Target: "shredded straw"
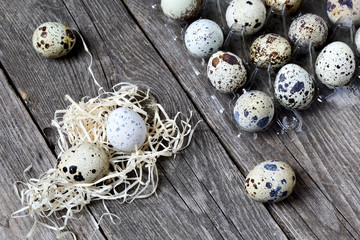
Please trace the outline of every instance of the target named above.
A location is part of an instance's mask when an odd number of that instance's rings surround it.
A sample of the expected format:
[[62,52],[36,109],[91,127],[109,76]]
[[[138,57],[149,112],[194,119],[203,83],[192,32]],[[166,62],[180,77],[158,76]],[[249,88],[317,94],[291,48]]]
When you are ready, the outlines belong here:
[[[130,202],[135,199],[148,197],[154,193],[158,184],[158,174],[156,162],[159,157],[173,155],[180,151],[183,147],[189,145],[185,141],[186,137],[190,140],[194,130],[189,123],[190,119],[179,113],[171,119],[160,104],[153,105],[153,119],[149,119],[150,114],[144,110],[144,106],[149,98],[149,91],[139,90],[137,86],[127,83],[121,83],[113,87],[113,92],[104,92],[94,98],[84,98],[78,103],[68,96],[65,97],[71,104],[64,110],[57,110],[52,124],[57,129],[59,136],[58,144],[61,152],[59,156],[72,146],[85,142],[93,143],[107,150],[110,155],[110,160],[113,170],[106,176],[93,183],[71,183],[59,176],[56,169],[51,169],[36,179],[32,178],[27,182],[17,182],[15,189],[21,201],[23,208],[13,213],[13,217],[31,216],[34,220],[34,224],[27,237],[31,236],[38,224],[55,231],[58,238],[70,233],[76,239],[75,233],[64,231],[69,220],[75,218],[74,214],[79,213],[88,204],[94,200],[117,200],[121,203]],[[109,114],[118,107],[126,107],[132,109],[144,117],[147,125],[148,134],[146,142],[132,153],[117,152],[107,141],[106,132],[106,122]],[[105,215],[112,217],[118,217],[109,212],[104,202],[106,211]],[[50,225],[44,222],[45,218],[52,223]],[[51,216],[55,216],[58,220],[52,220]]]

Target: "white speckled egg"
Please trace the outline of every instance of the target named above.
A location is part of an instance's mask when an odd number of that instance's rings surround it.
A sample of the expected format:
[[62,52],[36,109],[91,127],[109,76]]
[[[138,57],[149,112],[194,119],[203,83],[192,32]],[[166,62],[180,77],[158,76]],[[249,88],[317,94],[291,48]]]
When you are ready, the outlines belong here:
[[315,84],[310,74],[306,70],[299,66],[295,64],[288,64],[281,68],[276,77],[274,84],[274,92],[275,97],[280,104],[285,107],[289,109],[293,109],[298,110],[307,108],[312,102],[315,96]]
[[73,33],[71,29],[63,24],[55,22],[46,22],[37,27],[34,33],[32,38],[32,42],[34,49],[44,57],[52,58],[56,58],[61,57],[67,54],[74,47],[76,40],[75,34]]
[[356,36],[355,34],[355,39],[354,41],[358,52],[360,55],[360,27],[357,31]]
[[356,25],[360,24],[360,0],[328,0],[327,2],[326,11],[327,9],[327,14],[331,22],[334,23],[340,19],[342,17],[346,17],[352,19],[355,24]]
[[199,13],[201,9],[202,4],[202,0],[180,0],[182,1],[176,0],[161,0],[161,8],[164,14],[168,17],[175,20],[187,20],[196,18]]
[[218,51],[211,56],[208,63],[207,70],[207,75],[212,85],[218,90],[225,93],[234,92],[245,85],[247,78],[247,72],[244,65],[239,57],[234,54],[230,52]]
[[292,13],[296,12],[299,8],[301,4],[302,0],[265,0],[267,6],[271,7],[277,12],[282,12],[284,7],[286,8],[287,12],[291,14]]
[[221,29],[218,24],[210,20],[206,19],[201,19],[192,23],[187,29],[185,33],[185,45],[189,52],[195,56],[200,58],[208,56],[215,52],[222,46],[224,39],[223,33]]
[[327,24],[324,19],[314,14],[307,13],[295,19],[291,24],[288,35],[290,40],[294,43],[298,43],[302,46],[309,46],[310,40],[315,48],[321,46],[326,42],[328,34],[328,28]]
[[317,58],[315,65],[315,71],[317,76],[320,81],[327,85],[331,87],[340,87],[345,85],[349,83],[353,77],[355,72],[356,66],[356,62],[354,54],[350,47],[346,44],[342,42],[333,42],[325,47],[320,53]]
[[110,164],[108,155],[106,151],[102,148],[94,144],[84,142],[78,145],[72,147],[63,153],[59,159],[56,167],[59,172],[59,175],[70,182],[75,182],[92,183],[105,176],[109,171]]
[[257,165],[251,170],[246,178],[245,183],[245,188],[250,197],[255,200],[263,203],[267,202],[271,203],[280,201],[285,199],[291,194],[296,183],[296,177],[293,169],[287,163],[275,160],[263,162]]
[[123,107],[121,107],[114,110],[109,116],[106,125],[106,132],[108,141],[113,147],[119,151],[126,152],[130,152],[135,150],[135,145],[139,149],[145,141],[147,133],[146,125],[142,117],[138,113],[131,109]]
[[242,129],[249,132],[255,132],[263,130],[270,125],[274,116],[274,105],[272,99],[268,95],[260,91],[254,90],[245,93],[239,97],[235,105],[234,110],[234,116],[237,123],[240,127]]
[[233,27],[234,30],[240,32],[244,29],[244,34],[248,35],[253,34],[259,31],[263,26],[265,22],[266,18],[266,8],[262,0],[233,0],[229,5],[226,11],[226,21],[229,28]]
[[250,56],[252,63],[260,67],[266,67],[268,62],[270,62],[273,68],[279,68],[286,64],[290,60],[291,56],[291,46],[289,42],[284,38],[276,34],[271,33],[269,34],[263,35],[259,37],[255,40],[251,46],[250,51]]

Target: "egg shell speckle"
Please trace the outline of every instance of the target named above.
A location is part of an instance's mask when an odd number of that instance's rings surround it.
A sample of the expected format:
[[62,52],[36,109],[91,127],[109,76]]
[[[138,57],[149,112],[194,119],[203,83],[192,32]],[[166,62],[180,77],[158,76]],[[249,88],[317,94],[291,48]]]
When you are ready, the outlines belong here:
[[223,33],[221,29],[218,24],[210,20],[206,19],[201,19],[192,23],[187,29],[185,33],[185,45],[189,52],[195,56],[200,58],[208,56],[215,52],[222,46],[224,39]]
[[76,40],[75,34],[73,33],[71,29],[63,24],[55,22],[46,22],[37,27],[33,35],[32,40],[32,44],[35,50],[40,54],[45,57],[52,58],[56,58],[61,57],[67,54],[74,47]]
[[294,43],[297,43],[302,46],[309,46],[310,40],[315,48],[321,46],[326,42],[328,34],[328,28],[327,24],[324,19],[314,14],[304,14],[293,21],[290,26],[288,35],[290,40]]
[[282,12],[284,7],[286,8],[287,12],[291,14],[292,13],[296,12],[299,8],[302,2],[302,0],[265,0],[267,6],[271,7],[277,12]]
[[250,51],[250,56],[252,63],[262,68],[266,67],[270,61],[272,68],[279,68],[286,64],[290,60],[291,56],[291,46],[289,42],[284,38],[276,34],[271,33],[269,34],[263,35],[259,37],[255,40],[251,46]]
[[354,41],[358,52],[360,55],[360,27],[357,31],[356,36],[355,34],[355,39]]
[[90,143],[82,143],[72,147],[63,153],[59,159],[56,167],[58,171],[60,176],[70,182],[92,183],[105,176],[109,171],[110,166],[109,157],[106,151],[102,148]]
[[239,97],[235,105],[234,110],[234,116],[237,123],[240,127],[242,129],[249,132],[255,132],[263,130],[270,125],[274,116],[274,104],[272,100],[268,95],[260,91],[254,90],[245,93]]
[[230,52],[218,51],[211,56],[208,63],[207,70],[207,75],[212,85],[218,90],[225,93],[234,92],[240,88],[245,85],[247,78],[247,72],[245,67],[242,61],[239,57],[234,54]]
[[126,152],[130,152],[135,150],[135,145],[139,149],[145,141],[147,133],[146,125],[142,117],[138,113],[131,109],[123,107],[121,107],[114,110],[109,116],[106,125],[107,140],[113,147],[119,151]]
[[354,54],[350,47],[346,44],[342,42],[333,42],[326,46],[320,53],[317,58],[315,65],[315,71],[318,79],[325,84],[331,87],[340,87],[345,85],[349,83],[353,77],[355,73],[356,67],[356,62]]
[[262,0],[233,0],[229,5],[226,11],[226,21],[229,28],[233,27],[234,30],[240,32],[244,29],[244,34],[248,35],[253,34],[259,31],[263,26],[265,22],[266,18],[266,8]]
[[277,101],[283,106],[289,109],[293,109],[298,110],[307,108],[312,102],[315,96],[316,89],[315,84],[310,74],[306,70],[295,64],[288,64],[281,68],[276,77],[274,84],[274,94]]
[[176,0],[161,0],[161,10],[162,8],[164,14],[168,17],[175,20],[186,20],[196,18],[196,17],[199,13],[202,5],[202,0],[180,0],[182,1]]
[[346,17],[352,19],[356,26],[360,24],[360,0],[328,0],[327,3],[326,8],[327,14],[331,22],[334,23],[338,21],[341,17]]
[[251,198],[257,201],[265,203],[266,202],[271,203],[280,201],[285,199],[291,194],[296,183],[296,177],[294,172],[290,165],[287,164],[287,163],[275,160],[263,162],[255,166],[249,173],[246,178],[245,183],[245,187],[246,191]]

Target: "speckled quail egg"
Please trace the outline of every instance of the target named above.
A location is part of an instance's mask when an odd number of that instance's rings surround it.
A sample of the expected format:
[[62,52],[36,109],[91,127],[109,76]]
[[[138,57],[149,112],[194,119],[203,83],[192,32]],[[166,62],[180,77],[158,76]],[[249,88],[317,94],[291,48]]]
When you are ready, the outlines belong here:
[[267,202],[271,203],[280,201],[285,199],[291,194],[296,183],[296,177],[294,171],[289,164],[280,161],[274,160],[270,160],[261,163],[255,166],[249,173],[246,178],[245,183],[245,188],[250,197],[255,200],[263,203]]
[[357,31],[356,36],[355,34],[355,39],[354,41],[358,52],[360,55],[360,27]]
[[352,19],[355,25],[356,25],[360,24],[360,0],[327,0],[327,7],[326,5],[327,14],[331,22],[334,23],[340,19],[342,17],[344,17]]
[[326,42],[328,34],[328,28],[327,24],[324,19],[317,15],[308,13],[301,16],[295,19],[291,24],[288,34],[290,40],[294,43],[298,43],[299,45],[307,47],[311,41],[314,48],[322,46]]
[[184,42],[185,40],[185,45],[189,52],[195,56],[200,58],[209,56],[216,51],[222,46],[224,39],[223,33],[221,29],[218,24],[210,20],[206,19],[201,19],[192,23],[187,29],[185,33]]
[[74,47],[76,40],[75,35],[71,29],[63,24],[55,22],[46,22],[37,27],[34,33],[32,38],[32,42],[34,49],[44,57],[52,58],[56,58],[61,57],[67,54]]
[[317,58],[315,65],[315,71],[317,76],[320,81],[327,85],[331,87],[340,87],[345,85],[349,83],[353,77],[355,72],[356,66],[356,62],[354,54],[350,47],[346,44],[342,42],[333,42],[326,46],[320,53]]
[[106,125],[106,132],[108,141],[113,147],[119,151],[126,152],[130,152],[135,150],[135,145],[139,149],[145,141],[147,133],[146,125],[142,117],[138,113],[131,109],[124,107],[119,107],[110,113]]
[[277,101],[283,106],[289,109],[293,109],[298,110],[307,108],[312,102],[315,96],[316,89],[315,84],[310,74],[306,70],[299,66],[295,64],[288,64],[281,68],[276,77],[274,84],[274,94]]
[[176,0],[161,0],[161,8],[164,14],[168,17],[175,20],[188,20],[196,18],[199,13],[201,9],[202,4],[202,0],[180,0],[182,1]]
[[255,132],[263,130],[270,125],[274,116],[274,104],[272,100],[268,95],[260,91],[254,90],[245,93],[239,97],[235,105],[234,110],[234,116],[237,123],[240,127],[242,129],[249,132]]
[[277,12],[282,12],[284,7],[286,8],[287,12],[291,14],[292,13],[296,12],[299,8],[301,4],[302,0],[265,0],[267,6],[271,7]]
[[109,172],[110,165],[108,153],[102,148],[94,144],[84,142],[78,145],[72,147],[63,153],[59,159],[56,167],[59,172],[59,175],[70,182],[78,182],[89,183],[94,182],[103,177]]
[[250,56],[252,63],[262,68],[267,66],[267,63],[271,63],[272,68],[279,68],[286,64],[290,60],[291,56],[291,46],[289,42],[284,38],[276,34],[271,33],[269,34],[263,35],[259,37],[255,40],[251,46],[250,51]]
[[247,72],[245,67],[242,61],[239,57],[234,54],[230,52],[218,51],[211,56],[208,63],[207,70],[207,74],[208,78],[213,86],[218,90],[225,93],[234,92],[245,85],[247,78]]
[[266,8],[262,0],[233,0],[229,5],[226,11],[226,21],[229,28],[233,27],[233,30],[240,32],[244,29],[244,34],[248,35],[253,34],[259,31],[263,26],[265,22],[266,18]]

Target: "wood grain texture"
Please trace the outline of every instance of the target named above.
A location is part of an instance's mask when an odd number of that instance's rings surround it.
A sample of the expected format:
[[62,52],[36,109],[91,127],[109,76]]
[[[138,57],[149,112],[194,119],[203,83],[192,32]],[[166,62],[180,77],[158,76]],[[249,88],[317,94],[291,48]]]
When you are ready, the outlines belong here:
[[[0,110],[1,114],[0,123],[1,134],[0,139],[0,159],[1,165],[0,174],[2,178],[0,201],[1,205],[0,226],[0,239],[24,239],[32,227],[33,221],[30,217],[20,218],[14,219],[10,217],[12,213],[22,208],[20,201],[17,197],[13,187],[14,181],[26,181],[31,177],[35,178],[56,164],[56,159],[49,149],[44,138],[42,136],[28,114],[22,103],[11,89],[9,83],[0,69]],[[80,239],[87,239],[91,233],[95,233],[94,239],[105,239],[99,231],[95,231],[95,226],[90,221],[91,216],[85,212],[83,221],[89,223],[85,225],[79,224],[79,221],[74,221],[69,224],[68,230],[75,232]],[[40,235],[42,239],[55,239],[55,233],[40,226],[35,232],[32,239],[38,239]],[[34,167],[24,176],[22,171],[31,165]],[[63,239],[73,239],[70,235]]]
[[[358,169],[359,145],[357,145],[359,128],[359,117],[358,112],[359,92],[355,92],[356,98],[345,94],[336,101],[344,102],[341,107],[328,103],[324,104],[319,107],[315,106],[303,113],[305,126],[303,133],[279,134],[279,130],[275,125],[267,132],[258,134],[256,139],[244,133],[238,138],[239,131],[233,119],[231,105],[233,101],[232,96],[216,93],[206,78],[202,62],[193,58],[186,51],[183,45],[182,38],[184,30],[179,23],[175,23],[165,17],[159,8],[159,1],[155,1],[125,0],[126,4],[164,60],[176,76],[190,97],[239,167],[245,174],[261,161],[271,159],[278,159],[290,163],[296,171],[298,178],[298,183],[294,193],[287,201],[274,205],[268,205],[269,209],[286,232],[291,237],[302,239],[317,238],[326,239],[330,236],[334,239],[359,238],[359,219],[358,215],[360,208],[359,202],[360,198],[356,170],[347,173],[346,168]],[[160,35],[158,29],[165,29]],[[150,11],[153,17],[148,17]]]
[[[62,96],[69,94],[77,100],[86,95],[96,96],[96,88],[90,79],[87,69],[88,57],[78,43],[77,50],[68,57],[55,60],[45,59],[35,54],[29,40],[36,26],[45,21],[59,21],[79,30],[84,36],[95,58],[94,72],[100,83],[107,88],[121,81],[126,81],[150,87],[172,117],[178,111],[188,112],[194,110],[194,123],[201,118],[179,84],[131,17],[122,3],[118,1],[45,1],[47,2],[33,0],[14,3],[10,1],[0,3],[0,10],[2,19],[1,32],[4,36],[0,40],[0,59],[17,89],[26,94],[25,101],[33,117],[41,129],[49,127],[54,111],[67,105]],[[115,201],[105,202],[110,210],[121,217],[120,225],[113,225],[109,218],[104,218],[100,226],[108,239],[273,239],[287,239],[264,205],[249,201],[242,186],[244,178],[207,125],[203,123],[199,127],[193,144],[175,158],[163,159],[159,162],[161,170],[159,188],[156,196],[122,205]],[[94,202],[88,207],[98,221],[104,210],[101,202]],[[85,221],[83,225],[90,224]]]

